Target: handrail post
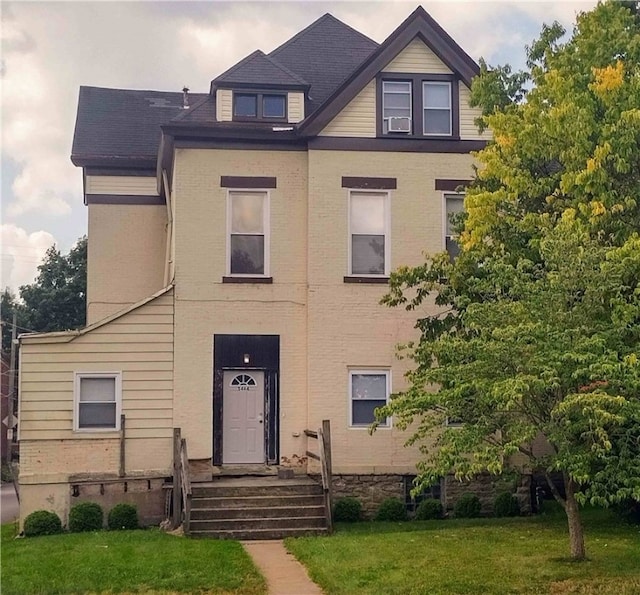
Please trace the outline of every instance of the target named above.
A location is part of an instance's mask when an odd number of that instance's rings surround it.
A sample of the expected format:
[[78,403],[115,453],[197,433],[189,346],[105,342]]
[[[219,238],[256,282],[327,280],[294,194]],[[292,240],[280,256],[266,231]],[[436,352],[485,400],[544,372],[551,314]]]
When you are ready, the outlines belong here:
[[181,489],[181,428],[174,428],[173,437],[173,507],[172,526],[174,530],[181,525],[181,515],[182,509],[181,502],[182,498]]
[[324,456],[326,468],[326,478],[327,492],[326,496],[327,506],[327,521],[329,532],[333,532],[332,507],[332,461],[331,438],[330,420],[322,420],[322,447],[324,451]]
[[121,414],[120,421],[120,452],[119,473],[119,477],[125,477],[125,447],[126,443],[125,428],[126,419],[125,414]]

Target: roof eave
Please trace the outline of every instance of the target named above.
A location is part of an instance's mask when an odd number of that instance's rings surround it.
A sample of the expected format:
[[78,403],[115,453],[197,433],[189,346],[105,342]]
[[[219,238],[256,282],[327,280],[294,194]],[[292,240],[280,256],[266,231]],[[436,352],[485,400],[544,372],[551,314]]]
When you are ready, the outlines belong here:
[[135,169],[155,169],[157,159],[157,155],[128,156],[110,155],[95,155],[71,154],[71,162],[78,167],[123,167]]

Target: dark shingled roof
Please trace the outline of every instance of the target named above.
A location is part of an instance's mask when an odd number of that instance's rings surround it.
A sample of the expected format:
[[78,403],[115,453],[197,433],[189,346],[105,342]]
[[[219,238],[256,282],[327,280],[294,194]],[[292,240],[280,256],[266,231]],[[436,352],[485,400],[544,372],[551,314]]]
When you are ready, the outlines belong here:
[[[160,126],[167,123],[183,111],[183,94],[179,92],[167,92],[113,89],[81,86],[80,90],[75,130],[72,151],[72,161],[80,166],[82,159],[104,157],[123,157],[137,159],[156,158],[161,135]],[[191,105],[207,97],[207,94],[191,94],[189,98]]]
[[221,83],[231,84],[276,85],[295,87],[308,86],[308,83],[297,75],[267,56],[261,50],[257,50],[219,76],[212,82],[216,86],[222,86]]
[[307,115],[315,111],[358,66],[378,48],[379,44],[327,13],[279,47],[272,51],[268,56],[301,77],[311,85],[309,92],[310,100],[307,104]]

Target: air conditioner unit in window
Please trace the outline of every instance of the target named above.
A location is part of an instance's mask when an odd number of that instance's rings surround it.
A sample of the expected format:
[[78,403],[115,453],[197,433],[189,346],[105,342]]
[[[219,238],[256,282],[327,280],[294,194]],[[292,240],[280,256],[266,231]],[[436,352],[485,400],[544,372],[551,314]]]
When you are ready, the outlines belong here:
[[411,117],[388,117],[388,131],[392,132],[411,133]]

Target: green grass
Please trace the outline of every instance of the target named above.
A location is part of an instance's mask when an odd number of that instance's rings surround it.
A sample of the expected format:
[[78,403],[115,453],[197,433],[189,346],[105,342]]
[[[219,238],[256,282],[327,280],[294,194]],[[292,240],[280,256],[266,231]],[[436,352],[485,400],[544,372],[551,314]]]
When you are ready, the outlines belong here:
[[266,592],[264,580],[238,541],[192,540],[166,534],[156,530],[100,532],[14,539],[16,525],[3,525],[2,530],[2,548],[1,583],[3,595],[44,593],[48,594],[69,593],[228,593],[257,594]]
[[307,566],[311,577],[329,594],[472,594],[535,593],[563,594],[567,593],[631,595],[640,593],[640,528],[621,524],[606,511],[588,511],[584,514],[588,561],[577,563],[568,560],[568,536],[564,517],[557,514],[526,518],[452,520],[397,523],[363,523],[340,526],[332,537],[289,539],[286,543],[288,549]]

